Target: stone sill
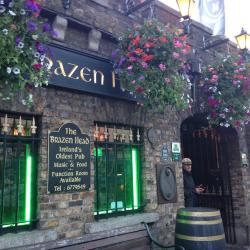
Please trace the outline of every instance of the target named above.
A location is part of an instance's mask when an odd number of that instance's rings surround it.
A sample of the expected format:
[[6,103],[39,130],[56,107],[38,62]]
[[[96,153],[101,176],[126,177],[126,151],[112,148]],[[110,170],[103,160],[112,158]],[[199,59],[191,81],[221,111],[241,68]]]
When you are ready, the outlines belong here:
[[143,222],[150,223],[155,222],[159,220],[159,214],[157,213],[141,213],[137,214],[124,216],[119,216],[115,218],[104,219],[100,220],[97,222],[86,223],[85,226],[85,232],[88,233],[95,233],[112,230],[120,228],[128,227],[140,224]]
[[38,249],[43,249],[45,250],[65,247],[70,245],[79,244],[83,244],[87,242],[103,239],[111,237],[139,231],[146,230],[144,226],[141,222],[151,223],[155,222],[159,220],[159,213],[140,213],[138,214],[123,216],[119,216],[115,218],[103,219],[97,222],[87,223],[85,225],[85,234],[78,237],[70,238],[59,240],[57,238],[57,232],[54,230],[38,230],[22,232],[14,234],[6,234],[0,237],[0,249],[17,249],[21,250]]
[[0,237],[0,249],[12,249],[18,247],[22,247],[28,245],[32,245],[50,241],[53,241],[57,239],[57,233],[53,230],[35,230],[33,231],[26,231],[17,233],[13,233],[5,234]]

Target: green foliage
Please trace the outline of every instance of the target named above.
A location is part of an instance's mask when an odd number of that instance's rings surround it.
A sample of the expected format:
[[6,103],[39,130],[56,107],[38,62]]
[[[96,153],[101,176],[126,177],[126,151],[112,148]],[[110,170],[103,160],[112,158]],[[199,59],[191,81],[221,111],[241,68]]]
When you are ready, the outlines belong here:
[[48,23],[43,23],[39,16],[41,7],[39,3],[34,0],[22,0],[18,1],[4,1],[8,3],[0,4],[0,98],[3,100],[10,100],[17,92],[21,93],[23,105],[32,105],[32,92],[33,88],[43,86],[48,84],[49,71],[48,64],[45,63],[45,53],[48,51],[45,45],[48,41],[52,31]]
[[184,57],[189,53],[190,47],[186,41],[186,36],[182,36],[177,32],[171,30],[156,20],[147,20],[142,26],[137,26],[130,30],[120,39],[119,48],[113,54],[115,61],[114,69],[119,76],[122,86],[129,91],[135,96],[146,106],[152,108],[157,111],[163,111],[166,105],[171,105],[182,109],[190,107],[192,101],[189,95],[184,95],[187,88],[187,82],[183,76],[186,68]]

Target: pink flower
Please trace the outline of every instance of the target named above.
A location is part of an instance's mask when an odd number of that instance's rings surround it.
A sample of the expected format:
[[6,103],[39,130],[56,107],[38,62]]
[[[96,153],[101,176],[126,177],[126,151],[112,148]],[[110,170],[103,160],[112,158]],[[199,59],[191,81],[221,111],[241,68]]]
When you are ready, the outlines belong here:
[[137,58],[135,57],[130,57],[129,60],[131,62],[136,62],[137,60]]
[[178,59],[180,57],[179,53],[173,52],[172,56],[174,59]]
[[211,97],[209,98],[208,99],[208,105],[212,107],[217,107],[219,104],[219,100],[216,99],[212,97]]
[[178,48],[182,48],[183,46],[183,44],[177,39],[179,38],[174,38],[173,41],[174,42],[174,46]]
[[217,82],[218,80],[218,75],[212,75],[212,77],[210,81],[213,82]]
[[164,78],[166,84],[168,84],[172,81],[170,79],[166,77],[167,78]]
[[159,64],[159,67],[161,71],[165,71],[166,69],[166,68],[165,64],[161,64],[163,63]]
[[147,63],[143,61],[142,63],[141,61],[141,66],[146,69],[147,67],[148,69],[148,64]]
[[185,55],[189,53],[189,50],[187,48],[183,48],[185,49],[182,49],[182,53]]
[[131,65],[127,67],[128,70],[132,70],[133,68],[133,66]]

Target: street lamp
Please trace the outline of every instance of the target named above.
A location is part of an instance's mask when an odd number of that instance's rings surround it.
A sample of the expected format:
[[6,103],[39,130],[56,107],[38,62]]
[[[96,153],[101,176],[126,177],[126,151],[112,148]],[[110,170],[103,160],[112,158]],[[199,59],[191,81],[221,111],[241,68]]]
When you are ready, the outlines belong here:
[[190,29],[191,19],[192,12],[194,8],[194,0],[176,0],[182,20],[183,26],[184,34],[189,34]]
[[242,52],[243,58],[244,56],[245,60],[248,52],[248,49],[250,49],[250,36],[242,27],[241,33],[239,35],[235,36],[237,43]]

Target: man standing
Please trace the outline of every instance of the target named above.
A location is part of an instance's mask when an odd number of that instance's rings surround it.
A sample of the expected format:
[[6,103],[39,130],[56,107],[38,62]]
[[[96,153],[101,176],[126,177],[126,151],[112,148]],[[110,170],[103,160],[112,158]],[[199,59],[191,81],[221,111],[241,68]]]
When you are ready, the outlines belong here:
[[192,170],[192,163],[191,159],[187,158],[183,158],[182,163],[183,171],[184,189],[185,207],[195,207],[197,204],[197,199],[196,195],[202,193],[204,190],[205,189],[201,187],[201,185],[198,187],[195,186],[194,180],[191,172]]

